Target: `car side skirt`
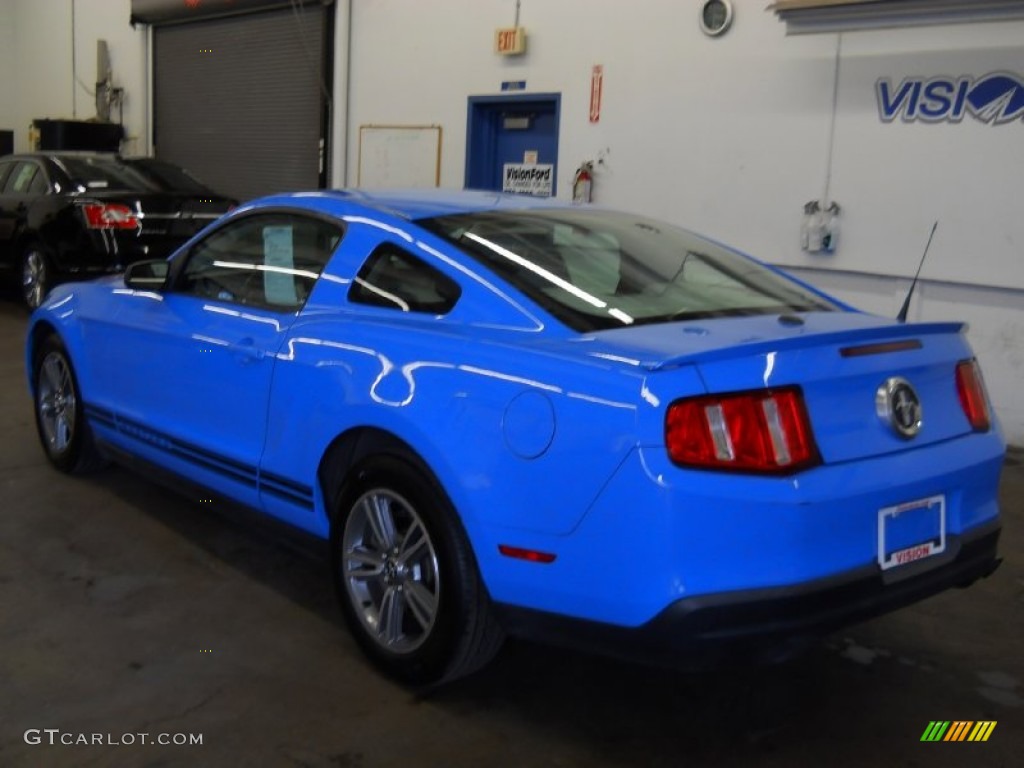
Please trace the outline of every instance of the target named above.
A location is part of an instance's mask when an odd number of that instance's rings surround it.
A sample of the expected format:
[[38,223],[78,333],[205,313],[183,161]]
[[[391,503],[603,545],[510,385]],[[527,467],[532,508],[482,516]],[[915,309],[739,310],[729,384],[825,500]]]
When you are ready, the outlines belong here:
[[[153,429],[146,425],[124,416],[90,404],[85,404],[85,413],[96,434],[101,447],[106,453],[116,449],[116,443],[111,439],[104,439],[107,435],[120,441],[133,441],[143,445],[149,449],[231,482],[248,487],[255,493],[271,495],[310,512],[314,509],[314,489],[310,486],[215,453]],[[126,455],[132,455],[127,451],[118,451]]]
[[184,475],[172,471],[109,442],[100,442],[99,447],[106,457],[149,481],[168,489],[185,499],[206,498],[209,503],[202,506],[204,510],[209,509],[228,523],[247,532],[254,532],[261,537],[325,566],[330,560],[329,542],[322,537],[257,509],[224,496]]

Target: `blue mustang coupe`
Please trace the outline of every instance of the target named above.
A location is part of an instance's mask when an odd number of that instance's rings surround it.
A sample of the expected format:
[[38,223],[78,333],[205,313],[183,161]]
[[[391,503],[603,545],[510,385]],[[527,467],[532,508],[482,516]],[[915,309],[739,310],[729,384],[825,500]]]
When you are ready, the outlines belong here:
[[57,288],[30,321],[27,362],[40,438],[51,463],[64,472],[84,472],[112,459],[178,476],[329,542],[338,597],[355,638],[380,669],[411,684],[435,683],[469,673],[489,660],[508,633],[683,665],[737,648],[777,657],[804,640],[988,575],[997,567],[997,487],[1005,447],[960,323],[903,324],[859,312],[742,254],[668,224],[622,213],[484,193],[371,193],[325,191],[271,197],[243,205],[194,237],[168,260],[135,264],[123,276]]

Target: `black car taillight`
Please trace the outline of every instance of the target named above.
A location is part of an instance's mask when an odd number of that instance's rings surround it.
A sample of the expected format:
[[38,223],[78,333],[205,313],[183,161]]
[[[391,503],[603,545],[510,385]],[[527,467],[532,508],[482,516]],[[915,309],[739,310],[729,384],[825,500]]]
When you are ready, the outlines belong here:
[[671,404],[666,415],[665,437],[667,450],[672,461],[678,465],[699,468],[732,470],[759,473],[788,473],[817,464],[819,459],[801,392],[797,387],[682,399]]
[[109,203],[105,204],[97,203],[88,203],[81,206],[88,229],[138,229],[138,220],[131,208],[126,205]]
[[991,420],[981,370],[976,360],[972,359],[959,362],[956,368],[956,383],[959,400],[963,410],[973,430],[978,431],[987,431],[991,425]]

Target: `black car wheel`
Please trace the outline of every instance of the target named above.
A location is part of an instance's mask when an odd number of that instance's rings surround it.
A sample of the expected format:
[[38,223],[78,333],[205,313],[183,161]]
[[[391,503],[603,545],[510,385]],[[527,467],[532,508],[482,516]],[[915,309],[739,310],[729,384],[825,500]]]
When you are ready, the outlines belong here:
[[106,463],[95,445],[85,419],[76,376],[65,348],[57,337],[51,335],[41,342],[34,355],[33,375],[36,423],[42,445],[50,462],[58,469],[67,473],[84,473],[101,467]]
[[36,243],[31,243],[23,250],[21,264],[21,279],[22,297],[27,307],[32,310],[40,306],[51,288],[51,282],[49,261],[41,246]]
[[341,496],[332,542],[336,590],[346,619],[359,645],[382,671],[408,684],[428,685],[465,676],[489,661],[501,646],[504,635],[495,621],[468,542],[450,502],[441,489],[406,462],[390,457],[379,457],[362,464]]

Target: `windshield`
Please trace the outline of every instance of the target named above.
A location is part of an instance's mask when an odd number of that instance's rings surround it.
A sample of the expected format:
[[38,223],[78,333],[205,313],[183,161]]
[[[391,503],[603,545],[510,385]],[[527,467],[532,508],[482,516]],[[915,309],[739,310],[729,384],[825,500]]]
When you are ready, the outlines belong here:
[[450,241],[501,276],[570,327],[581,332],[634,325],[723,316],[754,315],[836,309],[829,301],[746,257],[686,231],[667,224],[627,214],[592,210],[534,210],[526,211],[492,211],[439,217],[418,223]]

